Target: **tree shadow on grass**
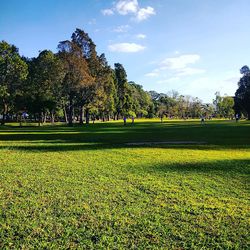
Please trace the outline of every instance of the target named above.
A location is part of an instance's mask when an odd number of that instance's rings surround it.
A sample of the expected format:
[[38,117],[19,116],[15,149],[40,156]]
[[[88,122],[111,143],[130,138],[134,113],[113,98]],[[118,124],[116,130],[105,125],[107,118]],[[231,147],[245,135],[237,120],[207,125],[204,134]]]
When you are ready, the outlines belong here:
[[[0,140],[7,144],[10,142],[16,143],[11,147],[21,150],[49,151],[86,150],[106,148],[113,148],[130,147],[124,143],[157,142],[194,141],[201,142],[205,142],[209,145],[214,145],[218,148],[250,148],[250,137],[246,137],[249,133],[249,126],[232,126],[232,125],[212,123],[206,126],[202,126],[197,122],[171,122],[164,124],[153,122],[141,122],[134,125],[129,124],[123,127],[122,123],[100,123],[81,126],[70,127],[62,126],[51,126],[28,128],[12,128],[4,129],[0,128]],[[156,144],[149,147],[183,148],[195,148],[191,145],[164,145]],[[89,145],[92,143],[99,144],[99,146],[93,145]],[[207,149],[204,146],[199,149]],[[146,147],[142,145],[136,147]],[[37,145],[28,145],[32,143]],[[24,145],[17,145],[19,144],[26,144]],[[197,144],[196,148],[199,148]]]
[[160,164],[156,163],[155,165],[147,166],[143,170],[150,173],[158,173],[156,172],[163,173],[176,172],[186,174],[194,172],[199,173],[208,173],[213,172],[225,174],[225,173],[233,175],[236,174],[236,175],[240,174],[248,176],[249,181],[250,179],[250,159],[229,159],[231,160],[224,159],[220,159],[222,160],[202,161],[201,161],[193,163],[172,163]]
[[220,145],[213,145],[181,144],[161,144],[157,145],[157,144],[150,146],[143,145],[133,146],[135,145],[130,146],[125,143],[101,143],[97,141],[87,142],[86,143],[68,142],[58,140],[56,141],[46,141],[45,143],[42,141],[25,142],[24,144],[16,144],[0,145],[0,150],[4,150],[31,151],[35,153],[44,152],[55,152],[80,151],[101,150],[124,149],[153,149],[155,148],[167,150],[171,149],[178,150],[202,150],[200,151],[209,150],[229,150],[233,149],[240,150],[238,149],[248,150],[250,146],[248,145],[226,145],[228,146]]

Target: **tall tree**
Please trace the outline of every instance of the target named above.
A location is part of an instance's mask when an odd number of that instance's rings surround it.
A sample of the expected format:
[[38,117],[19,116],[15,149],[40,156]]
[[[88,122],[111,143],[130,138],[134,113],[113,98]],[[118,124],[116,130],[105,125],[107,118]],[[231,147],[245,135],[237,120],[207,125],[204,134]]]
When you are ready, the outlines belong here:
[[245,113],[246,113],[247,118],[250,119],[250,70],[248,66],[243,66],[240,71],[243,75],[238,83],[238,88],[235,94],[235,97],[237,105],[241,107],[241,110]]
[[11,105],[15,100],[17,94],[20,89],[23,82],[26,78],[28,73],[28,68],[27,64],[23,61],[18,52],[18,49],[13,45],[11,45],[4,41],[1,41],[0,44],[0,99],[2,110],[2,118],[1,125],[5,124],[6,116],[9,109]]
[[90,74],[87,62],[83,55],[81,48],[75,43],[71,41],[66,40],[59,43],[58,47],[59,51],[59,57],[63,60],[64,66],[65,76],[63,82],[63,90],[68,100],[69,110],[68,118],[68,122],[69,126],[73,126],[73,113],[76,96],[83,87],[91,84],[93,80]]
[[116,114],[116,119],[118,119],[120,115],[128,115],[129,110],[131,105],[131,100],[129,92],[130,91],[129,88],[127,80],[127,75],[125,69],[122,64],[118,63],[116,63],[114,64],[115,68],[115,81],[117,92]]
[[79,104],[79,108],[80,118],[79,122],[83,124],[83,118],[82,120],[83,112],[83,107],[85,107],[86,124],[87,123],[89,123],[89,113],[92,105],[90,104],[95,101],[94,100],[95,94],[98,90],[100,85],[100,79],[99,75],[100,69],[100,63],[99,58],[96,51],[96,46],[95,44],[86,32],[78,28],[77,28],[75,32],[71,35],[72,43],[73,43],[81,50],[82,56],[86,61],[87,63],[88,68],[91,81],[87,84],[82,85],[82,86],[79,91],[80,95]]
[[111,114],[112,116],[115,110],[115,102],[117,98],[117,94],[115,86],[115,80],[114,71],[109,67],[108,63],[104,54],[101,54],[98,58],[98,68],[96,76],[96,87],[97,85],[95,96],[95,104],[99,111],[100,115],[103,120],[111,118],[110,117]]

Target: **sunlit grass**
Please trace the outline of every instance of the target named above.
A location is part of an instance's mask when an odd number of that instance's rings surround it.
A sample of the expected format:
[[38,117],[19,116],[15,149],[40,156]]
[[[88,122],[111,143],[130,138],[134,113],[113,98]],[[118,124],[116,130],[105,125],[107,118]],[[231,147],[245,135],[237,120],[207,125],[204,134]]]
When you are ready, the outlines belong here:
[[[161,124],[159,121],[138,120],[135,125],[129,124],[125,126],[120,122],[90,124],[89,126],[68,128],[63,126],[25,127],[0,127],[0,248],[31,249],[65,249],[69,248],[92,249],[247,249],[249,240],[249,201],[250,135],[249,122],[236,123],[232,121],[210,121],[203,125],[198,121],[168,121]],[[203,141],[207,144],[187,145],[164,144],[141,146],[126,146],[127,142],[159,141],[164,142],[181,140]]]

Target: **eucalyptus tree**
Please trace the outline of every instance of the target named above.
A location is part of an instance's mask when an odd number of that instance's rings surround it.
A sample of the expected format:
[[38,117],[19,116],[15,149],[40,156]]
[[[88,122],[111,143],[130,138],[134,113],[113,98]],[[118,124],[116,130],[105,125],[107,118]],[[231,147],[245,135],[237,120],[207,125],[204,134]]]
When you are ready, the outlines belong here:
[[1,125],[5,124],[7,114],[10,110],[11,105],[13,105],[17,95],[21,93],[20,92],[23,82],[26,78],[28,73],[28,67],[24,60],[20,56],[17,48],[13,45],[11,45],[4,41],[1,41],[0,44],[0,101],[2,116]]

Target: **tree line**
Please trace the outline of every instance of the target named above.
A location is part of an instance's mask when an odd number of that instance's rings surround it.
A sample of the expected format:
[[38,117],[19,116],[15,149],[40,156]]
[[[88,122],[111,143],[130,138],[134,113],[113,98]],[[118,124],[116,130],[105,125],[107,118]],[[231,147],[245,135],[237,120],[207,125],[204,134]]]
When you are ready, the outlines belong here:
[[96,46],[87,33],[80,29],[76,29],[73,33],[70,40],[61,41],[58,45],[58,52],[54,53],[49,50],[44,50],[39,53],[38,57],[30,58],[20,56],[17,47],[4,41],[0,42],[0,102],[1,124],[5,124],[6,121],[20,121],[25,118],[41,123],[48,121],[65,121],[71,126],[75,121],[81,124],[100,119],[104,121],[112,119],[119,119],[123,117],[161,117],[165,116],[179,118],[195,118],[203,115],[207,116],[220,115],[224,117],[228,117],[232,115],[232,103],[228,101],[231,110],[227,112],[221,111],[215,107],[226,98],[217,99],[216,104],[203,104],[200,99],[189,96],[184,96],[174,91],[168,94],[164,94],[153,91],[147,92],[139,85],[132,81],[128,81],[126,71],[122,64],[116,62],[113,69],[108,63],[104,54],[97,55]]

